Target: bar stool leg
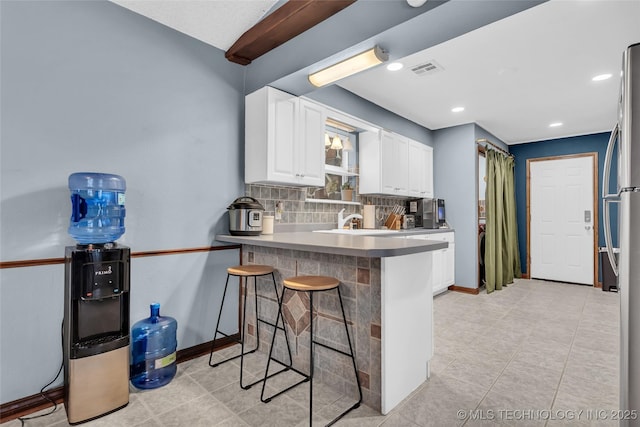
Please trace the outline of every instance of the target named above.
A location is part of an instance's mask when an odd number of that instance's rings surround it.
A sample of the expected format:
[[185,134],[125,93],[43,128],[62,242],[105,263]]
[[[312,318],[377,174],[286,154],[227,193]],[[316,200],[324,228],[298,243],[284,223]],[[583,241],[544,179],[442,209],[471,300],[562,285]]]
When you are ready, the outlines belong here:
[[309,361],[310,359],[309,390],[309,426],[312,427],[313,401],[313,386],[314,364],[314,346],[313,323],[313,299],[314,291],[309,292],[310,306],[309,316],[310,326],[310,341],[309,346],[310,350],[310,354]]
[[[241,344],[242,351],[239,355],[233,356],[219,362],[213,363],[213,356],[216,346],[215,342],[218,334],[222,335],[225,337],[229,337],[229,335],[219,330],[219,326],[225,301],[230,274],[227,274],[227,277],[223,294],[221,306],[219,312],[214,335],[212,343],[209,361],[209,366],[216,367],[222,364],[251,353],[255,352],[258,348],[258,342],[255,348],[246,352],[244,350],[245,333],[246,323],[245,321],[246,317],[246,304],[247,284],[248,278],[244,277],[244,297],[243,295],[244,300],[243,315],[240,335],[240,339],[235,341]],[[254,309],[257,317],[257,305]],[[242,277],[238,276],[241,281],[242,283]],[[241,370],[242,372],[242,365]]]
[[[240,385],[242,389],[247,389],[251,387],[251,385],[245,386],[243,384],[243,374],[244,358],[245,354],[249,354],[254,352],[258,349],[259,343],[259,329],[257,320],[256,322],[256,347],[252,350],[245,353],[246,331],[247,324],[246,319],[247,296],[248,286],[247,281],[248,283],[249,278],[245,277],[244,293],[243,298],[243,306],[242,329],[241,339],[240,368]],[[258,319],[257,312],[257,276],[253,276],[254,280],[254,292],[255,300],[254,304],[255,318]]]
[[278,396],[304,382],[309,381],[309,376],[293,367],[292,364],[291,350],[290,349],[286,330],[286,326],[282,312],[282,306],[286,289],[286,287],[283,287],[283,291],[278,306],[278,312],[276,320],[276,326],[282,318],[282,323],[289,354],[290,363],[287,367],[287,370],[291,370],[303,376],[302,380],[266,398],[265,397],[266,380],[276,374],[268,375],[270,364],[272,360],[276,360],[277,362],[282,364],[282,362],[278,361],[272,356],[274,347],[277,330],[275,330],[270,344],[270,348],[265,371],[265,375],[262,381],[261,401],[264,403],[270,402],[273,398]]
[[[326,425],[330,426],[334,424],[349,412],[359,407],[362,401],[362,393],[360,380],[358,374],[353,347],[351,340],[345,313],[343,301],[339,287],[337,287],[338,296],[349,349],[348,353],[338,349],[316,341],[314,337],[313,315],[314,305],[313,299],[315,291],[308,291],[310,304],[309,313],[309,332],[310,336],[309,351],[309,374],[304,373],[292,367],[289,369],[304,377],[300,381],[276,393],[269,397],[265,398],[266,377],[272,358],[273,349],[275,341],[275,332],[272,338],[267,364],[267,368],[263,382],[261,396],[262,403],[268,403],[274,398],[305,382],[309,381],[309,425],[313,426],[313,386],[314,364],[314,354],[315,344],[335,351],[351,358],[355,378],[358,389],[358,399],[356,403],[341,413]],[[283,292],[277,315],[276,324],[283,318],[283,327],[287,330],[282,313],[282,303],[284,299],[284,294],[287,288],[283,286]]]
[[[228,337],[224,332],[220,331],[219,327],[229,282],[229,278],[232,274],[227,274],[221,305],[218,316],[214,338],[212,342],[209,364],[212,367],[216,367],[222,364],[235,359],[240,358],[240,384],[241,388],[246,390],[258,383],[264,381],[264,377],[245,386],[243,373],[244,371],[244,356],[253,353],[258,350],[260,342],[259,333],[260,328],[259,325],[260,322],[274,327],[274,338],[278,328],[284,331],[289,360],[288,364],[278,361],[284,368],[266,377],[269,378],[290,369],[292,365],[292,356],[290,344],[283,317],[283,327],[278,327],[278,321],[274,324],[259,318],[258,313],[257,279],[258,275],[253,275],[254,281],[254,313],[256,321],[256,343],[255,348],[245,352],[246,331],[247,325],[246,319],[248,282],[250,276],[239,276],[242,286],[242,278],[244,277],[243,294],[243,310],[241,326],[240,339],[235,341],[241,344],[241,350],[240,354],[228,358],[219,362],[213,363],[213,354],[216,347],[215,340],[218,334]],[[275,293],[279,306],[281,303],[281,299],[278,293],[274,272],[270,272]]]
[[[278,319],[276,319],[276,323],[274,324],[259,318],[258,316],[257,281],[257,277],[254,275],[255,314],[256,322],[256,349],[252,350],[251,352],[255,351],[259,346],[259,322],[261,322],[274,327],[274,338],[278,329],[282,329],[284,331],[287,350],[289,358],[289,363],[287,364],[277,361],[284,366],[284,368],[265,377],[255,381],[250,384],[246,385],[243,384],[243,355],[241,358],[241,362],[240,385],[242,389],[247,390],[256,384],[265,381],[265,378],[270,378],[290,369],[292,365],[292,357],[289,339],[283,319],[283,328],[278,327]],[[276,298],[279,305],[281,300],[277,288],[274,274],[272,271],[271,276]],[[265,372],[268,372],[269,362],[268,360]],[[249,354],[249,352],[243,354]],[[244,341],[242,345],[244,346]]]
[[341,295],[340,289],[338,286],[337,291],[338,295],[346,334],[349,347],[349,352],[348,356],[351,358],[355,376],[358,389],[359,397],[358,401],[348,409],[341,414],[326,426],[331,426],[349,412],[354,409],[358,408],[362,401],[362,394],[361,385],[356,365],[355,357],[351,341],[342,298]]

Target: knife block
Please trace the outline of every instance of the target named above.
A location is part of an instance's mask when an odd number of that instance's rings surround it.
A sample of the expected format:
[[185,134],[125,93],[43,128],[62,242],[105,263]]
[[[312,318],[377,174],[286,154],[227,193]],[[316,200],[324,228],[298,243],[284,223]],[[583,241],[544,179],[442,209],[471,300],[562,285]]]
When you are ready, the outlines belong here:
[[396,214],[391,213],[393,214],[390,214],[385,222],[385,227],[386,225],[387,229],[394,230],[399,230],[401,227],[401,216]]

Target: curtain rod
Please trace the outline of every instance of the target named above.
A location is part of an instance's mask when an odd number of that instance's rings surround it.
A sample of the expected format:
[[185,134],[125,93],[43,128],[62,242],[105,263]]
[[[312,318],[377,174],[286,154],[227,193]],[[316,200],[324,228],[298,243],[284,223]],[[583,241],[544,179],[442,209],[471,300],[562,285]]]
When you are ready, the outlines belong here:
[[503,149],[494,143],[485,138],[480,138],[476,140],[476,144],[481,145],[482,143],[491,145],[493,148],[508,156],[512,157],[516,157],[512,154]]

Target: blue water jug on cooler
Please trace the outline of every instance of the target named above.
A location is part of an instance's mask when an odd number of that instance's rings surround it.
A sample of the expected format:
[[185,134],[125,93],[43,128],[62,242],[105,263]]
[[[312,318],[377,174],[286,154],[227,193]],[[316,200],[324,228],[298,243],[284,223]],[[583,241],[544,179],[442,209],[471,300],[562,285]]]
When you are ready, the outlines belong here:
[[125,198],[126,182],[122,176],[110,174],[86,172],[72,173],[67,180],[71,194],[72,210],[68,232],[79,244],[96,244],[113,242],[123,235],[125,231],[124,221],[125,215]]
[[176,359],[177,339],[176,341],[177,322],[174,318],[166,316],[160,316],[160,303],[151,303],[150,308],[151,314],[149,318],[136,322],[133,326],[131,334],[131,356],[130,379],[132,384],[139,389],[151,389],[160,387],[169,383],[175,375],[177,370]]

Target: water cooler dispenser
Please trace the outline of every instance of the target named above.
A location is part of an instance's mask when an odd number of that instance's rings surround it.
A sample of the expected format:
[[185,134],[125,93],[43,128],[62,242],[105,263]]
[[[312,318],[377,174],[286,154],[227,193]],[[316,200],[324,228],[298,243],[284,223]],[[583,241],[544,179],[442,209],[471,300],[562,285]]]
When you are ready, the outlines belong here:
[[124,232],[124,179],[115,175],[84,173],[69,176],[69,186],[72,193],[72,214],[69,232],[80,244],[65,248],[65,283],[63,337],[63,355],[65,378],[65,407],[69,423],[76,424],[96,418],[126,406],[129,401],[129,369],[130,339],[129,332],[130,248],[114,243]]

